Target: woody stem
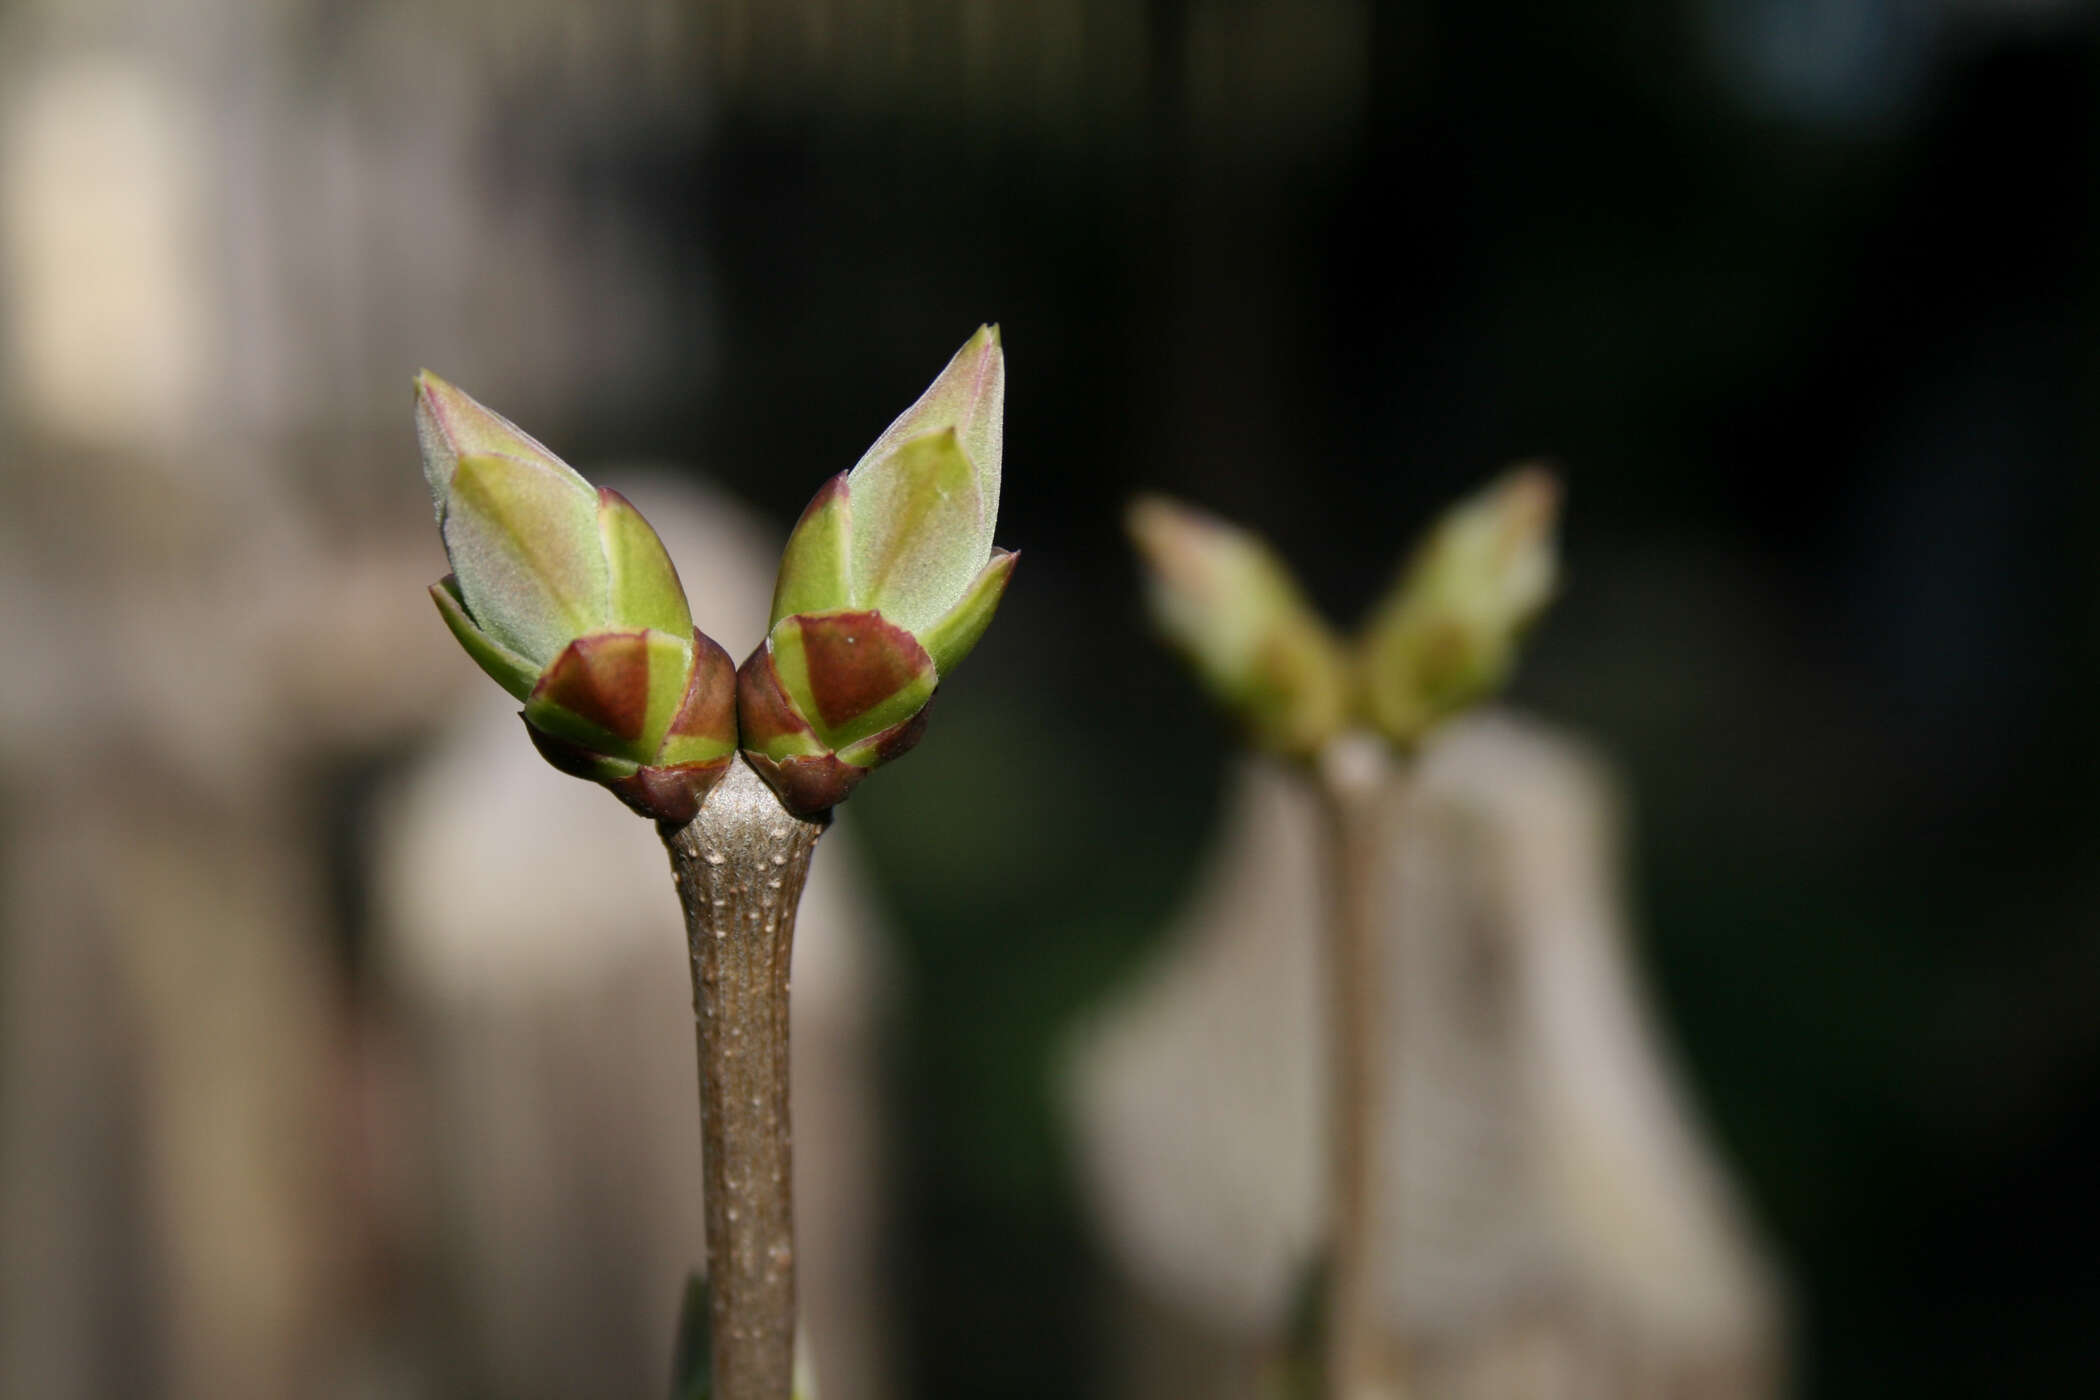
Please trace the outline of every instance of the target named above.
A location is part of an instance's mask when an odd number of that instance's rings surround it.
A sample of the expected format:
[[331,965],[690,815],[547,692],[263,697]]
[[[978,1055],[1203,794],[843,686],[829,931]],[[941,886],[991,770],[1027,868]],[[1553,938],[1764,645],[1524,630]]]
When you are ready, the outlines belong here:
[[789,1074],[789,990],[794,924],[812,852],[827,823],[794,817],[739,754],[690,824],[660,827],[686,917],[698,1045],[712,1387],[716,1400],[788,1400],[792,1390],[796,1310]]
[[1330,908],[1327,967],[1330,990],[1329,1273],[1324,1356],[1325,1400],[1360,1400],[1373,1386],[1379,1347],[1374,1274],[1378,1243],[1380,1048],[1388,1043],[1376,938],[1375,894],[1380,852],[1380,809],[1391,764],[1383,745],[1367,734],[1350,734],[1332,743],[1320,758],[1318,776],[1329,828]]

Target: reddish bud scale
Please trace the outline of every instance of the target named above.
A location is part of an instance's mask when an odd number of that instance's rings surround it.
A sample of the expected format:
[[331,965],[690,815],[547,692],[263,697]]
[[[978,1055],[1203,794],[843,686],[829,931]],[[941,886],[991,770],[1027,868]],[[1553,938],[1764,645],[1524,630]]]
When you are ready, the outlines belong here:
[[736,737],[736,670],[727,652],[715,641],[696,629],[694,635],[694,661],[684,698],[666,734],[665,748],[672,748],[677,740],[704,740],[734,745]]
[[759,752],[746,749],[744,757],[774,791],[788,811],[799,817],[814,818],[845,800],[870,770],[845,763],[832,753],[776,761]]
[[909,633],[888,624],[877,612],[842,612],[799,619],[812,699],[816,706],[818,723],[829,732],[844,729],[932,671],[932,661]]
[[[704,634],[693,632],[692,659],[674,717],[660,735],[648,735],[651,685],[649,634],[609,633],[578,638],[550,665],[533,691],[524,720],[536,749],[558,770],[603,784],[638,814],[680,826],[694,818],[707,794],[725,774],[736,744],[735,673],[728,654]],[[598,742],[590,733],[599,729],[611,742]]]
[[744,747],[776,756],[810,756],[827,751],[782,685],[768,644],[762,643],[737,671],[737,709]]
[[638,741],[646,721],[651,666],[645,632],[621,632],[582,636],[567,646],[542,675],[530,698],[558,707],[622,740]]
[[[812,817],[844,800],[870,770],[908,751],[924,733],[934,680],[931,660],[911,635],[872,612],[844,611],[783,619],[774,636],[797,649],[806,678],[806,697],[799,701],[780,671],[773,637],[754,651],[737,674],[737,699],[745,756],[795,815]],[[888,723],[881,723],[893,711],[902,711]]]

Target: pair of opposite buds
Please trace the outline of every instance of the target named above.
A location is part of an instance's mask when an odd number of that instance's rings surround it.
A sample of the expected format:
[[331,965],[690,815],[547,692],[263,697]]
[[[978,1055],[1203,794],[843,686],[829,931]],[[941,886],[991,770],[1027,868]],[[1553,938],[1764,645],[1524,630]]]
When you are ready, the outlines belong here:
[[1437,521],[1354,640],[1346,642],[1315,612],[1282,562],[1252,533],[1164,498],[1146,497],[1131,507],[1128,526],[1147,568],[1148,597],[1156,624],[1257,746],[1291,758],[1311,758],[1346,730],[1367,726],[1400,750],[1413,750],[1435,725],[1502,686],[1515,665],[1518,642],[1555,591],[1557,568],[1553,537],[1559,492],[1554,476],[1539,466],[1518,467]]
[[[851,469],[827,481],[803,513],[783,552],[766,639],[738,669],[719,645],[695,628],[675,568],[654,531],[623,496],[592,485],[526,433],[430,373],[417,377],[416,414],[424,466],[453,573],[430,590],[452,632],[482,668],[521,701],[530,738],[557,769],[604,784],[640,814],[677,825],[690,821],[739,748],[794,814],[813,817],[842,801],[873,768],[908,751],[923,733],[933,692],[989,626],[1019,555],[992,546],[1001,483],[1004,365],[997,328],[983,327]],[[1514,665],[1518,640],[1554,592],[1557,485],[1543,468],[1522,467],[1451,511],[1434,527],[1354,642],[1345,642],[1314,611],[1282,562],[1253,534],[1159,497],[1138,501],[1128,523],[1146,563],[1154,619],[1259,747],[1308,759],[1348,728],[1368,726],[1399,748],[1414,748],[1432,726],[1502,685]]]
[[739,749],[795,815],[816,816],[845,798],[870,770],[910,749],[921,736],[936,686],[982,637],[1019,557],[991,544],[1000,488],[1005,364],[996,327],[983,327],[855,465],[824,484],[798,521],[782,556],[766,639],[738,669],[718,644],[695,628],[676,570],[656,533],[623,496],[590,483],[529,435],[427,370],[416,379],[416,421],[425,470],[452,573],[430,590],[443,617],[471,658],[524,705],[522,716],[535,746],[559,770],[603,784],[641,815],[681,826],[692,819]]

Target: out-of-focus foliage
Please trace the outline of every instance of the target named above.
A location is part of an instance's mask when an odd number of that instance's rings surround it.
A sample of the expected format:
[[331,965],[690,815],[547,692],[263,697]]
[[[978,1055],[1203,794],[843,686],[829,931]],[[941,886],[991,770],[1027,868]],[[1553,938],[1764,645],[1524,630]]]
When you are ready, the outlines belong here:
[[1435,522],[1366,625],[1360,655],[1362,681],[1372,722],[1389,740],[1402,745],[1419,744],[1438,723],[1502,688],[1516,668],[1518,642],[1555,592],[1558,483],[1541,468],[1515,470],[1447,512]]
[[1288,569],[1255,534],[1162,497],[1148,496],[1134,503],[1126,521],[1139,554],[1149,613],[1166,641],[1186,659],[1208,691],[1260,748],[1294,758],[1309,758],[1353,720],[1356,685],[1346,649],[1307,602]]
[[1557,569],[1556,526],[1558,485],[1544,468],[1526,466],[1445,511],[1430,527],[1348,648],[1308,603],[1294,577],[1257,534],[1160,496],[1145,496],[1133,504],[1126,520],[1141,563],[1144,593],[1154,625],[1257,749],[1294,759],[1312,758],[1351,727],[1361,726],[1405,753],[1415,750],[1437,725],[1502,688],[1515,669],[1518,642],[1553,594]]

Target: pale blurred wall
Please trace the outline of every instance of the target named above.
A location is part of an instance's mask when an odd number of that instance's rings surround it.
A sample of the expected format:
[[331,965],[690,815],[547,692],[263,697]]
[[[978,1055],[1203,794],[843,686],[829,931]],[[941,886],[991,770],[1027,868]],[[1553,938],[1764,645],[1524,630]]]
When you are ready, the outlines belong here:
[[369,1336],[387,1308],[386,1246],[373,1235],[369,1039],[332,942],[344,932],[331,863],[341,771],[407,745],[478,681],[451,651],[418,591],[443,569],[405,431],[408,375],[426,363],[557,431],[583,411],[662,393],[705,343],[704,295],[666,291],[691,254],[653,246],[616,199],[579,199],[569,155],[578,146],[701,119],[704,92],[649,42],[648,17],[584,20],[558,7],[196,3],[0,3],[0,645],[9,657],[0,696],[0,1395],[245,1397],[350,1393],[387,1368]]
[[[112,729],[136,734],[206,782],[254,749],[276,703],[248,684],[255,662],[203,664],[193,643],[257,645],[258,616],[300,610],[284,599],[325,572],[282,562],[332,551],[325,593],[341,603],[376,552],[402,551],[431,573],[440,557],[421,500],[400,489],[407,376],[428,364],[493,402],[525,406],[549,436],[590,410],[606,417],[691,383],[707,339],[706,296],[688,248],[657,247],[615,194],[576,189],[578,151],[704,120],[704,87],[667,67],[640,20],[578,23],[558,7],[183,3],[0,2],[0,579],[0,641],[52,664],[12,667],[4,698],[12,751],[41,758],[76,740],[106,751]],[[141,705],[128,664],[89,639],[125,612],[138,613],[124,639],[173,674],[190,658],[202,679],[158,687]],[[366,688],[334,721],[361,724],[413,685]]]
[[614,200],[576,198],[572,157],[584,145],[703,121],[705,90],[650,33],[662,6],[587,19],[561,6],[334,6],[304,3],[54,3],[0,6],[0,284],[5,290],[5,400],[14,429],[98,449],[168,452],[245,436],[389,425],[400,410],[404,364],[431,363],[503,401],[530,401],[556,421],[599,394],[649,395],[676,370],[661,352],[668,338],[693,343],[686,303],[664,295],[680,251],[652,248]]
[[[1637,944],[1619,875],[1621,797],[1605,766],[1580,744],[1536,721],[1492,710],[1454,722],[1387,784],[1379,806],[1384,860],[1375,894],[1386,1020],[1380,1132],[1383,1177],[1374,1273],[1390,1392],[1419,1398],[1763,1400],[1783,1392],[1785,1293],[1690,1102],[1635,960]],[[1275,763],[1252,761],[1241,768],[1207,867],[1150,967],[1092,1013],[1070,1042],[1064,1085],[1091,1211],[1123,1284],[1116,1320],[1119,1395],[1259,1396],[1272,1386],[1323,1247],[1328,1183],[1320,1159],[1329,1105],[1321,1052],[1327,990],[1320,959],[1321,821],[1311,784]]]

